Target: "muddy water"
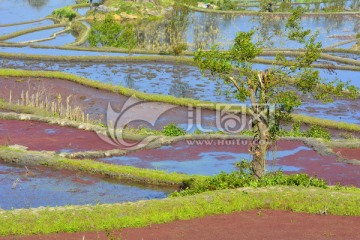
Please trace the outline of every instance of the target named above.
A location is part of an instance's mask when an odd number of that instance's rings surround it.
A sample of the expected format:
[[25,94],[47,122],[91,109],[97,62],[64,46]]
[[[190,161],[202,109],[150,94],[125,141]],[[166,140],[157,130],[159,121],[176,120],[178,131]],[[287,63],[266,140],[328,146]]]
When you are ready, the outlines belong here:
[[[0,98],[9,100],[10,92],[12,96],[12,102],[16,102],[21,99],[21,93],[26,90],[30,96],[34,94],[39,94],[39,99],[56,99],[60,95],[62,96],[63,104],[65,107],[67,97],[71,96],[70,105],[74,108],[79,107],[87,114],[89,114],[89,119],[96,122],[100,120],[106,123],[107,110],[109,102],[117,112],[129,98],[122,95],[116,94],[77,84],[69,81],[61,80],[55,80],[32,78],[27,78],[25,82],[15,78],[10,79],[8,78],[4,79],[0,78]],[[161,129],[166,125],[173,123],[184,126],[185,129],[188,128],[188,107],[178,107],[168,104],[153,102],[150,108],[148,105],[139,109],[141,116],[154,114],[154,112],[160,112],[161,114],[153,126],[147,124],[143,121],[136,122],[132,121],[129,125],[135,127],[142,126],[146,126],[157,129]],[[203,110],[200,112],[194,112],[194,116],[198,116],[201,120],[200,124],[207,129],[216,128],[215,118],[217,114],[213,111]],[[190,132],[196,129],[189,129]],[[162,109],[168,109],[166,112]],[[133,118],[130,120],[137,120]]]
[[28,167],[29,171],[22,167],[16,167],[9,165],[0,164],[0,208],[6,210],[15,208],[34,208],[42,206],[54,206],[76,205],[108,203],[113,203],[142,200],[143,199],[155,199],[164,198],[173,190],[169,189],[165,189],[135,185],[124,184],[113,180],[101,178],[96,176],[68,171],[61,171],[51,170],[40,167]]
[[[141,63],[110,63],[106,64],[92,63],[44,62],[16,60],[8,60],[0,59],[1,66],[5,68],[16,68],[32,70],[49,70],[62,71],[86,77],[93,80],[132,88],[144,92],[154,94],[161,94],[198,99],[206,101],[230,103],[238,103],[235,98],[217,93],[221,86],[217,81],[212,81],[207,77],[202,75],[198,69],[193,66],[165,64]],[[340,100],[326,105],[306,98],[305,102],[299,110],[300,113],[313,116],[352,123],[360,123],[360,106],[356,103],[359,101],[352,101]],[[344,71],[336,71],[337,74],[331,74],[324,70],[320,70],[324,78],[332,79],[336,77],[345,81],[350,80],[350,83],[360,87],[360,72]],[[265,69],[270,66],[257,64],[254,66],[260,69]]]
[[31,150],[41,151],[43,150],[47,151],[66,152],[92,151],[97,150],[109,150],[118,148],[122,149],[122,146],[115,146],[108,144],[101,140],[95,132],[91,132],[68,127],[64,127],[56,125],[52,125],[40,122],[11,120],[0,120],[0,145],[14,145],[16,144],[28,147]]
[[[212,141],[200,140],[198,141],[185,141],[179,142],[171,146],[164,146],[158,149],[144,150],[124,156],[99,159],[102,161],[115,164],[128,165],[144,168],[158,169],[170,172],[177,172],[190,174],[213,175],[223,172],[230,172],[236,170],[234,164],[242,159],[251,160],[248,150],[248,142],[244,140],[240,141],[228,140],[214,140]],[[281,170],[289,174],[302,172],[324,178],[328,183],[333,184],[339,182],[346,185],[353,185],[360,186],[360,165],[351,165],[339,162],[335,156],[322,156],[310,148],[299,142],[279,141],[277,147],[268,153],[267,159],[268,171],[272,171]]]

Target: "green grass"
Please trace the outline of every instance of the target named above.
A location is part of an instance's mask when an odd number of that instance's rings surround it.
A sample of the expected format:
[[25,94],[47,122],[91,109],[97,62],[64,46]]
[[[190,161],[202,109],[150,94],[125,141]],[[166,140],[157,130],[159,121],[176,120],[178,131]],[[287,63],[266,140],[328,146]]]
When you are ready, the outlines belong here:
[[153,224],[170,222],[176,220],[184,220],[216,214],[221,214],[247,210],[260,209],[291,210],[297,212],[303,212],[319,214],[323,214],[360,216],[359,202],[360,198],[360,190],[354,188],[338,190],[334,188],[327,189],[296,187],[273,187],[269,188],[249,188],[208,192],[196,195],[158,200],[142,201],[134,203],[88,206],[51,208],[5,211],[0,214],[0,235],[4,236],[13,235],[46,234],[52,233],[67,232],[100,231],[133,227],[141,227]]
[[88,29],[88,27],[81,22],[79,21],[74,21],[71,25],[71,30],[73,34],[74,35],[76,36],[76,40],[75,42],[70,44],[71,45],[80,45],[86,42],[90,29]]
[[61,8],[55,9],[52,13],[52,15],[59,19],[63,19],[66,18],[70,21],[72,21],[75,17],[76,19],[77,13],[73,10],[74,9],[68,6],[66,6]]
[[307,123],[305,124],[320,126],[333,129],[345,130],[349,131],[360,132],[360,125],[356,124],[351,124],[343,122],[339,122],[320,118],[313,117],[297,114],[292,114],[293,120],[295,122]]

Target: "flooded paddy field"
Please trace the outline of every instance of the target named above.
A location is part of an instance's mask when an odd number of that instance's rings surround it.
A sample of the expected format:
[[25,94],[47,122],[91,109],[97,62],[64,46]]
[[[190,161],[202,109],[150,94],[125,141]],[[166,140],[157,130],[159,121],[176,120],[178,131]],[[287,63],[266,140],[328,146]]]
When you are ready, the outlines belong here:
[[[129,56],[129,54],[127,53],[104,52],[100,51],[96,51],[74,50],[57,49],[51,48],[43,48],[27,46],[25,47],[0,47],[0,52],[8,53],[21,54],[45,55],[66,56]],[[151,54],[130,54],[133,56],[138,56],[149,55]],[[40,42],[36,44],[39,45],[46,45],[45,42]]]
[[[248,16],[211,13],[190,12],[185,14],[186,21],[176,29],[181,39],[181,42],[187,42],[190,50],[195,51],[200,48],[207,49],[216,43],[222,49],[227,49],[233,44],[233,40],[239,31],[247,32],[251,30],[255,30],[255,40],[264,41],[263,46],[269,48],[297,48],[301,46],[296,42],[287,40],[284,31],[288,17],[276,15],[270,16]],[[342,41],[341,37],[354,37],[359,30],[359,23],[360,19],[355,16],[303,16],[301,24],[305,29],[310,29],[319,33],[317,40],[322,42],[323,47],[331,46]],[[166,20],[162,21],[146,23],[140,24],[137,30],[138,34],[141,33],[142,39],[138,39],[139,46],[146,49],[159,50],[165,50],[170,47],[170,43],[167,31],[169,22]],[[150,28],[155,31],[146,31]]]
[[[157,149],[143,150],[122,156],[99,159],[108,163],[133,166],[181,173],[207,175],[211,176],[223,172],[231,172],[236,170],[235,163],[244,159],[249,161],[251,157],[248,151],[250,141],[246,140],[213,140],[191,140],[181,141],[169,146],[164,146]],[[276,148],[268,152],[267,159],[268,168],[267,171],[275,171],[280,170],[288,174],[301,173],[305,173],[325,179],[329,184],[334,185],[338,182],[345,185],[351,185],[360,186],[360,165],[353,165],[342,162],[338,162],[336,155],[326,156],[322,156],[310,147],[299,141],[288,141],[280,140],[277,144]],[[355,152],[359,152],[359,149],[354,149]]]
[[29,150],[42,151],[54,151],[60,153],[64,152],[67,153],[83,151],[99,151],[117,149],[115,148],[121,149],[122,145],[114,146],[101,140],[95,132],[81,130],[74,128],[55,125],[51,125],[46,123],[31,121],[9,120],[0,120],[0,145],[19,145],[27,147]]
[[53,21],[49,19],[46,19],[41,21],[32,23],[18,25],[5,27],[0,27],[0,35],[4,35],[12,33],[19,31],[25,30],[38,27],[47,26],[53,24]]
[[87,175],[82,173],[64,170],[52,170],[42,167],[19,167],[0,163],[0,209],[8,210],[12,209],[25,208],[50,207],[74,205],[83,205],[88,204],[92,205],[108,203],[114,203],[143,200],[148,199],[158,199],[167,197],[168,194],[175,190],[164,188],[158,188],[151,186],[145,186],[120,182],[115,180],[105,178],[94,175]]
[[[228,103],[239,103],[236,99],[224,94],[219,95],[218,89],[221,89],[221,85],[218,81],[213,81],[207,76],[202,75],[197,67],[178,64],[138,63],[94,63],[42,62],[26,60],[14,60],[0,59],[0,64],[5,68],[10,68],[32,70],[48,70],[61,71],[78,75],[97,81],[132,88],[146,93],[170,95],[177,97],[193,98],[205,101]],[[353,123],[360,123],[360,110],[356,100],[339,100],[329,104],[324,104],[317,101],[315,102],[310,99],[305,99],[304,103],[298,110],[299,113],[328,119]],[[320,69],[322,76],[330,80],[336,77],[344,81],[349,81],[356,86],[360,87],[360,72],[352,71],[336,70],[335,73],[330,73],[324,69]],[[265,69],[269,67],[268,65],[255,64],[258,69]]]
[[[71,96],[70,104],[73,108],[78,107],[87,114],[89,114],[89,119],[93,121],[99,121],[106,122],[108,104],[110,103],[114,110],[120,110],[123,104],[129,99],[125,96],[85,86],[65,80],[51,79],[28,78],[24,79],[20,78],[0,78],[0,83],[2,87],[0,90],[0,98],[8,100],[11,92],[13,102],[21,101],[21,93],[28,92],[29,96],[39,94],[39,98],[43,100],[47,98],[49,100],[55,99],[61,94],[63,105],[66,105],[66,99]],[[141,121],[132,123],[131,126],[137,127],[141,126],[145,126],[157,129],[161,129],[166,125],[173,123],[187,127],[189,111],[187,107],[181,107],[163,103],[153,102],[149,108],[148,104],[141,109],[141,114],[150,114],[156,111],[163,111],[157,120],[154,126],[147,125],[146,122]],[[214,128],[215,124],[216,112],[203,109],[200,114],[202,127]],[[161,109],[168,109],[165,112]]]
[[37,45],[52,46],[60,46],[73,43],[77,39],[69,32],[65,32],[67,33],[64,33],[57,35],[55,39],[48,40],[46,41],[37,42]]
[[48,38],[54,34],[64,29],[65,28],[60,27],[59,28],[55,28],[44,30],[34,32],[23,35],[7,40],[7,42],[12,42],[19,43],[31,41],[36,40],[44,39]]
[[9,24],[28,21],[35,20],[46,17],[47,15],[51,14],[53,10],[63,7],[67,5],[71,5],[75,4],[75,0],[61,0],[63,1],[53,0],[30,1],[24,0],[2,0],[0,6],[0,10],[2,21],[1,19],[1,24]]

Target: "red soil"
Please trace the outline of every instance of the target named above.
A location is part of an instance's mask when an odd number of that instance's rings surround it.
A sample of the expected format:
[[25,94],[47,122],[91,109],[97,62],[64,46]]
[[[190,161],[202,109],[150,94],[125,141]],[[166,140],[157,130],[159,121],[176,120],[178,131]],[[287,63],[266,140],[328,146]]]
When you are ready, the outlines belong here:
[[303,169],[299,171],[314,176],[325,179],[330,185],[335,185],[336,183],[340,183],[343,185],[352,185],[360,187],[360,165],[355,165],[347,164],[342,162],[338,162],[337,156],[322,156],[313,150],[303,150],[295,154],[281,158],[275,162],[278,164],[299,167]]
[[[310,175],[325,179],[330,185],[334,185],[339,182],[344,185],[352,185],[360,187],[360,165],[354,165],[338,162],[338,157],[334,155],[328,156],[323,156],[312,149],[307,148],[301,141],[278,141],[277,146],[272,148],[283,156],[274,156],[276,160],[267,161],[269,166],[286,166],[300,168],[299,172],[306,173]],[[181,141],[174,144],[171,148],[161,149],[150,149],[129,153],[127,156],[141,159],[146,161],[155,162],[171,160],[176,161],[203,160],[202,154],[207,152],[222,153],[232,153],[237,154],[244,153],[248,153],[249,146],[245,140],[240,140],[240,144],[231,144],[226,144],[227,142],[231,143],[232,140],[215,140],[211,141],[205,140],[200,140],[189,146],[189,141]],[[221,160],[229,159],[229,157],[234,158],[234,162],[241,160],[235,159],[233,155],[225,154]],[[292,151],[302,146],[304,149],[292,152]],[[143,168],[141,161],[135,166]],[[297,173],[296,171],[285,172],[291,174]],[[290,151],[281,153],[279,151]],[[359,150],[357,150],[359,155]]]
[[40,150],[51,151],[58,151],[66,149],[71,151],[104,150],[109,150],[119,148],[122,146],[114,146],[101,140],[95,132],[93,132],[55,125],[51,125],[46,123],[31,121],[5,120],[0,120],[0,145],[12,145],[16,144],[28,147],[31,150],[42,151]]
[[358,148],[334,148],[333,151],[338,154],[342,157],[346,159],[353,160],[351,159],[359,160],[360,162],[360,149]]
[[[89,114],[91,119],[96,120],[101,120],[105,122],[106,111],[109,103],[111,103],[114,110],[119,110],[129,97],[118,94],[85,86],[69,81],[57,79],[34,78],[6,78],[0,77],[0,98],[9,99],[11,90],[12,102],[17,102],[21,97],[22,91],[28,91],[30,96],[33,94],[39,93],[43,97],[47,96],[49,100],[53,100],[60,94],[63,100],[63,104],[66,105],[66,100],[67,96],[71,95],[70,104],[73,107],[79,106],[85,113]],[[176,108],[174,108],[167,111],[159,118],[154,128],[159,129],[170,123],[185,124],[187,123],[188,109],[185,107],[177,107],[169,104],[154,102],[150,108],[144,108],[140,111],[142,115],[152,114],[155,109],[162,109],[169,106]],[[215,116],[215,111],[202,110],[202,117],[204,126],[213,125],[213,121],[207,119]],[[146,123],[138,121],[130,125],[134,126],[146,125]]]
[[[176,221],[169,223],[152,225],[148,227],[125,229],[121,231],[121,239],[134,240],[177,240],[181,239],[188,240],[198,240],[202,239],[211,240],[217,240],[222,239],[226,240],[253,239],[265,239],[269,240],[290,239],[315,240],[326,239],[341,239],[351,240],[360,239],[360,217],[330,216],[316,215],[301,213],[295,213],[287,211],[259,210],[247,211],[206,217],[182,221]],[[114,232],[109,236],[104,232],[88,232],[86,233],[65,233],[37,236],[29,236],[16,238],[22,240],[37,240],[54,239],[58,240],[62,239],[73,240],[83,239],[87,240],[98,239],[118,239],[120,233]],[[8,240],[14,238],[2,238]]]
[[[72,95],[70,105],[73,107],[79,106],[85,113],[89,114],[92,120],[101,120],[106,123],[105,117],[108,103],[112,104],[114,110],[119,110],[128,97],[118,94],[85,86],[69,81],[58,79],[34,78],[23,78],[7,77],[9,78],[0,77],[0,97],[8,100],[11,92],[13,102],[17,102],[21,97],[21,91],[28,91],[30,96],[37,93],[44,97],[47,96],[50,100],[61,94],[64,106],[67,96]],[[145,116],[152,113],[157,109],[162,109],[165,107],[175,107],[165,112],[164,112],[156,122],[155,126],[151,126],[141,121],[134,122],[129,125],[134,126],[145,126],[160,130],[164,126],[173,123],[186,125],[188,122],[188,111],[187,107],[180,107],[164,103],[154,102],[150,108],[142,108],[140,114]],[[201,110],[201,126],[206,129],[216,127],[215,118],[216,114],[215,111],[205,110]],[[358,105],[356,101],[349,102],[350,109],[357,109]],[[335,129],[331,129],[331,135],[336,136],[344,132]],[[360,137],[360,133],[351,133],[356,137]],[[196,118],[196,112],[193,117]]]
[[[196,160],[201,158],[201,153],[206,152],[215,152],[238,153],[248,153],[249,145],[251,142],[251,140],[228,140],[217,139],[213,140],[197,140],[181,141],[171,145],[171,148],[164,150],[160,148],[156,149],[149,149],[135,152],[128,154],[128,156],[135,157],[145,160],[154,161],[174,160],[179,161],[187,161],[190,159]],[[279,140],[276,147],[274,146],[278,151],[283,150],[291,150],[304,145],[301,141],[285,141]],[[192,145],[188,143],[194,143]]]

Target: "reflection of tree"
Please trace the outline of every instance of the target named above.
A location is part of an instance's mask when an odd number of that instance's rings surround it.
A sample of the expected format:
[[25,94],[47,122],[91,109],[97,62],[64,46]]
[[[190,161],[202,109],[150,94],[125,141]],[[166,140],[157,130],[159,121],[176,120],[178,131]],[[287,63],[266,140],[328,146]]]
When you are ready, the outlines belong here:
[[169,94],[176,97],[193,98],[194,94],[194,90],[192,89],[188,83],[181,82],[180,80],[176,79],[175,78],[172,82],[172,85],[170,89]]
[[[219,32],[219,20],[220,20],[217,15],[211,14],[202,14],[197,18],[195,19],[194,26],[194,50],[200,49],[204,49],[208,48],[216,43],[217,41],[218,36]],[[224,40],[226,39],[222,39],[220,41]]]
[[178,6],[174,6],[173,11],[165,19],[157,21],[143,22],[135,26],[138,45],[140,47],[153,50],[168,51],[174,51],[178,47],[186,43],[186,31],[189,25],[189,18],[188,20],[189,10],[186,8]]
[[181,75],[182,71],[181,67],[174,65],[173,67],[174,79],[171,84],[172,84],[169,91],[169,95],[171,95],[177,97],[193,98],[195,94],[194,89],[193,90],[189,84],[182,81]]
[[251,20],[258,23],[258,26],[255,31],[257,33],[258,41],[263,43],[265,48],[266,47],[273,47],[274,45],[274,40],[277,39],[283,35],[284,23],[285,21],[283,16],[260,15],[259,17],[255,17]]
[[325,28],[325,30],[326,28],[328,33],[334,31],[334,29],[340,29],[344,27],[345,27],[345,23],[346,23],[348,19],[346,16],[336,15],[332,15],[330,16],[324,16],[323,23],[324,21]]
[[49,0],[27,0],[28,4],[32,7],[37,8],[41,8],[47,4],[48,4]]
[[129,70],[127,74],[126,73],[125,81],[125,85],[126,87],[134,89],[135,85],[135,82],[133,76],[132,78],[132,73],[133,69],[132,68],[132,64],[129,64]]

